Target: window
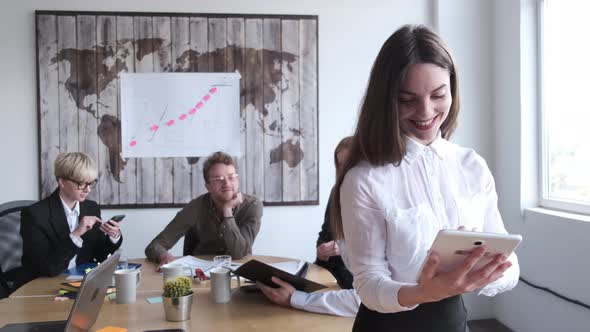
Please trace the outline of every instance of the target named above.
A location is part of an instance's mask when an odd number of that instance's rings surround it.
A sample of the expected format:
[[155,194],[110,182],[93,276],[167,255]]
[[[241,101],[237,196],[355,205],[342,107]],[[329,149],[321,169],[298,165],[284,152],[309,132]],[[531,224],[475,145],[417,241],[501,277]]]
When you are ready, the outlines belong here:
[[541,183],[542,189],[541,206],[582,213],[590,214],[590,51],[588,14],[590,10],[590,2],[575,0],[543,0],[540,7],[540,54],[542,122],[541,137],[541,152],[542,160]]

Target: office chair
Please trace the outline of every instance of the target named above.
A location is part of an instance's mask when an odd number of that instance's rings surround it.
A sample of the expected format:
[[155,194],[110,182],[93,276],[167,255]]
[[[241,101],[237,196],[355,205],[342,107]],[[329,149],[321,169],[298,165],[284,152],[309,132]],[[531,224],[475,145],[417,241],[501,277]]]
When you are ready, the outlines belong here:
[[192,230],[192,229],[188,231],[187,232],[184,237],[183,248],[183,256],[192,255],[195,247],[196,237]]
[[22,209],[37,201],[27,200],[21,200],[19,201],[13,201],[0,205],[0,298],[8,296],[11,292],[15,290],[14,283],[21,269],[22,245],[22,239],[20,235],[20,214]]

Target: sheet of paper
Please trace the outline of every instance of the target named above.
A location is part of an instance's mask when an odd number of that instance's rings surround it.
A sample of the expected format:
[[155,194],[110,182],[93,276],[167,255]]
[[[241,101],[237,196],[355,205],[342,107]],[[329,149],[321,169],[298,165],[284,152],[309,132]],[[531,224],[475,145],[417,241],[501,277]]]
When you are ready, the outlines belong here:
[[305,261],[295,260],[294,261],[290,261],[268,264],[270,265],[284,271],[292,274],[296,274],[301,268],[305,263]]
[[183,157],[206,156],[217,151],[223,151],[233,156],[240,156],[240,75],[236,73],[122,73],[120,81],[121,91],[121,137],[122,155],[126,158],[159,157]]
[[[207,277],[210,277],[210,271],[214,266],[213,261],[204,260],[190,255],[175,260],[170,264],[179,264],[184,266],[189,267],[194,270],[194,269],[199,268],[204,272]],[[235,269],[241,265],[241,263],[237,263],[231,262],[232,269]],[[187,271],[184,272],[188,277],[191,274]]]

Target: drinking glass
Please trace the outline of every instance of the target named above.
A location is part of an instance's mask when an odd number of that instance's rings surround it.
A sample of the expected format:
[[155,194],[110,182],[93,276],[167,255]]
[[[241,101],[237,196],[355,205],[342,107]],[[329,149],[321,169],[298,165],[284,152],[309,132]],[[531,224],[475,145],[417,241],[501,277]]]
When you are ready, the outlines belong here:
[[216,267],[222,267],[226,268],[231,269],[231,256],[229,255],[217,255],[219,256],[215,256],[213,260],[215,268]]

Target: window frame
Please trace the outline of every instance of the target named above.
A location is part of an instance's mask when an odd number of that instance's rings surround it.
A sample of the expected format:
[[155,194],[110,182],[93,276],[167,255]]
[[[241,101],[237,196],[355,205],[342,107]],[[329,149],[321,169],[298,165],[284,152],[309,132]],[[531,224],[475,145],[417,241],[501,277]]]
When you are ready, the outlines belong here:
[[544,49],[545,46],[544,33],[545,14],[547,3],[552,0],[539,0],[537,4],[537,50],[538,68],[537,72],[539,80],[538,87],[539,127],[539,163],[540,167],[538,184],[540,189],[539,206],[541,207],[568,212],[590,215],[590,204],[585,204],[572,200],[553,198],[549,198],[550,187],[549,174],[549,163],[548,134],[547,136],[548,126],[546,119],[545,94]]

